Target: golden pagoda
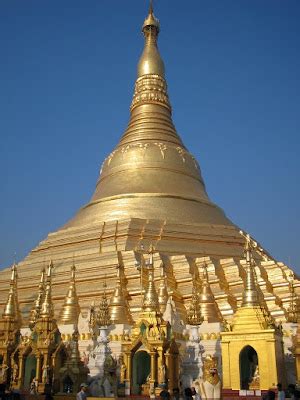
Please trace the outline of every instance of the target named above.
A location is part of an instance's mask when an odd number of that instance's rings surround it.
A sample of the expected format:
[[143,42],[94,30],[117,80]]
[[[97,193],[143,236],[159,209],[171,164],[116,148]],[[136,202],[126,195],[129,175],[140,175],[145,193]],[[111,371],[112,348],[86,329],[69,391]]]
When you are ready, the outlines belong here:
[[[144,46],[137,68],[137,74],[128,125],[118,144],[103,162],[92,198],[64,226],[51,233],[32,250],[18,265],[18,289],[10,283],[10,268],[0,270],[0,306],[6,310],[7,293],[13,291],[16,301],[10,300],[10,307],[15,310],[18,302],[22,316],[22,330],[43,339],[44,343],[40,350],[43,355],[44,371],[56,351],[60,351],[60,328],[78,318],[78,345],[81,353],[86,355],[92,345],[90,327],[93,326],[93,338],[97,334],[94,311],[90,313],[91,305],[101,303],[103,281],[107,283],[107,308],[111,316],[110,325],[130,325],[131,329],[112,334],[113,341],[120,343],[114,347],[117,357],[122,350],[124,358],[126,390],[148,380],[152,386],[164,381],[158,378],[160,368],[169,368],[173,375],[169,379],[169,388],[178,383],[180,366],[172,362],[179,362],[178,351],[184,352],[185,337],[180,331],[176,332],[176,341],[168,338],[168,323],[162,319],[167,302],[185,327],[193,312],[198,323],[204,318],[207,323],[205,336],[219,340],[215,330],[211,336],[209,324],[221,321],[240,329],[248,329],[248,325],[237,324],[237,315],[253,309],[258,310],[257,306],[249,308],[244,293],[252,296],[253,279],[264,308],[260,313],[262,320],[253,325],[253,330],[270,329],[264,325],[268,319],[283,323],[284,355],[291,356],[287,339],[295,333],[290,321],[291,291],[289,275],[292,271],[286,264],[277,261],[257,242],[249,236],[256,278],[252,276],[252,270],[246,269],[246,280],[243,255],[244,238],[239,232],[239,228],[227,218],[222,209],[212,202],[207,193],[199,164],[183,143],[172,121],[172,111],[166,80],[164,63],[158,50],[159,22],[155,16],[152,4],[142,27]],[[143,354],[141,361],[149,363],[150,376],[139,376],[135,354],[143,351],[152,355]],[[46,282],[39,276],[45,260],[51,260],[56,269],[48,268]],[[209,266],[209,277],[205,266],[202,276],[194,275],[194,266],[203,265],[203,258]],[[293,297],[298,296],[300,289],[300,282],[296,274],[293,279]],[[76,291],[74,285],[75,269],[69,285],[69,272],[76,264]],[[19,329],[18,312],[13,318],[14,329]],[[156,352],[155,341],[159,341],[160,351]],[[42,365],[36,377],[41,381]],[[142,334],[143,328],[150,334],[150,338]],[[153,337],[153,326],[158,327]],[[23,385],[21,374],[18,385]],[[27,354],[24,346],[24,363]],[[150,254],[144,250],[152,247]]]

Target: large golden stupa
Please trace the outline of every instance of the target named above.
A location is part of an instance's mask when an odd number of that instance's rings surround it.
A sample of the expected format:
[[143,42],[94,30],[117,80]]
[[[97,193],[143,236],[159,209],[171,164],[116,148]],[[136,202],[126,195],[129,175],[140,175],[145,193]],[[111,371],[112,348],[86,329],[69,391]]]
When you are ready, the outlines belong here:
[[[64,302],[70,280],[70,269],[76,265],[76,277],[72,275],[81,312],[81,319],[87,318],[91,305],[102,301],[105,280],[105,296],[117,305],[112,310],[116,323],[127,323],[139,320],[143,307],[143,299],[148,289],[158,291],[159,304],[163,304],[163,293],[171,298],[184,325],[189,320],[187,310],[191,300],[199,303],[203,319],[208,324],[205,340],[221,338],[208,325],[219,323],[218,330],[230,322],[237,309],[242,305],[244,288],[247,278],[244,255],[245,238],[238,227],[227,218],[222,209],[212,202],[208,196],[198,162],[184,145],[172,121],[172,109],[168,95],[164,63],[159,53],[157,42],[160,26],[151,7],[142,29],[145,39],[144,49],[138,64],[137,73],[128,126],[116,147],[103,162],[95,191],[89,203],[83,206],[69,222],[55,232],[51,233],[18,264],[17,298],[22,316],[22,327],[30,326],[29,316],[37,297],[41,272],[51,261],[53,266],[52,271],[51,295],[54,306],[54,317],[58,322],[58,326],[76,322],[79,313],[72,311],[73,288],[69,289],[69,309]],[[275,260],[260,244],[248,236],[255,264],[255,286],[268,313],[276,321],[285,324],[283,334],[287,341],[287,347],[294,331],[289,324],[294,306],[296,293],[300,284],[288,266]],[[0,272],[0,308],[4,307],[7,301],[11,270],[7,268]],[[80,337],[83,341],[90,336],[89,324],[81,323]],[[149,275],[145,266],[149,264],[149,256],[153,265],[153,289],[149,289]],[[127,313],[117,313],[122,304],[128,306]],[[198,289],[199,297],[194,297]]]

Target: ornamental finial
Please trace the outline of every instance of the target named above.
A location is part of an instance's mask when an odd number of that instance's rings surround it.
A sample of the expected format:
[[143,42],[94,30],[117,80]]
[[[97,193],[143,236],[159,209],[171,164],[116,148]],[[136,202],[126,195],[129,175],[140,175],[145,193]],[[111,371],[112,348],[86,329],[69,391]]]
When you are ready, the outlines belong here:
[[121,268],[122,268],[120,264],[117,267],[117,278],[116,287],[113,295],[110,301],[109,309],[110,311],[111,321],[115,324],[132,324],[132,319],[129,308],[128,302],[125,295],[125,292],[122,286]]
[[153,0],[150,0],[149,7],[149,14],[153,14]]
[[60,321],[65,324],[77,324],[80,311],[80,308],[77,295],[76,288],[75,278],[76,268],[74,262],[73,263],[71,267],[71,276],[70,283],[69,287],[61,313]]
[[194,268],[193,281],[192,292],[192,296],[190,304],[187,313],[187,324],[196,326],[197,325],[201,325],[204,319],[201,313],[200,298],[199,299],[198,289],[196,285],[197,274],[196,273],[196,265]]
[[37,297],[34,303],[34,305],[30,313],[29,324],[29,326],[32,330],[35,325],[37,320],[39,317],[43,300],[45,292],[45,285],[44,280],[45,272],[45,268],[43,267],[41,271],[41,275],[40,282],[39,284]]
[[245,290],[243,296],[242,306],[245,307],[260,306],[259,295],[257,288],[254,266],[254,262],[252,252],[253,249],[250,236],[249,234],[245,234],[241,230],[240,233],[245,239],[245,244],[244,253],[246,261],[246,275]]
[[106,281],[106,277],[105,275],[105,280],[103,286],[104,289],[101,302],[100,301],[99,311],[97,317],[97,322],[99,327],[103,327],[108,326],[111,324],[110,314],[109,310],[109,306],[106,294],[106,288],[107,286]]
[[49,263],[47,273],[46,284],[45,295],[43,303],[42,302],[41,308],[40,317],[45,318],[53,318],[54,314],[54,310],[52,302],[52,293],[51,295],[52,287],[51,277],[52,275],[53,264],[52,259]]
[[11,275],[9,292],[7,301],[4,310],[3,314],[3,318],[8,318],[13,319],[18,322],[20,315],[20,314],[17,295],[17,266],[15,262],[13,263],[11,270]]

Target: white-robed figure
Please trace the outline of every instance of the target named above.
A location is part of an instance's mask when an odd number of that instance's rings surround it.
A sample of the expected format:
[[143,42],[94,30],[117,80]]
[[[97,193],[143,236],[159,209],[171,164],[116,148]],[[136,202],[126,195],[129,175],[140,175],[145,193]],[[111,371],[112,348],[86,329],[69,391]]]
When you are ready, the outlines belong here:
[[200,390],[202,400],[221,400],[221,381],[218,372],[217,368],[218,362],[217,357],[213,357],[209,355],[204,358],[203,363],[203,376],[199,379],[194,382],[195,387]]

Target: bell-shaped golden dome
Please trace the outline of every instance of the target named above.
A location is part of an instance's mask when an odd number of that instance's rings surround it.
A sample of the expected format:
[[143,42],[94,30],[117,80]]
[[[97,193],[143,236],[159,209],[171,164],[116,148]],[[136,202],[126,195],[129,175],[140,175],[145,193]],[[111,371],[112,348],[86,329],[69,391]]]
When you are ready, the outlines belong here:
[[138,74],[132,103],[130,120],[128,126],[119,143],[109,156],[104,160],[94,194],[89,204],[82,208],[76,216],[64,227],[69,227],[99,221],[118,220],[124,218],[138,218],[175,221],[180,221],[186,223],[202,223],[214,225],[232,225],[221,209],[211,202],[206,192],[199,165],[191,153],[185,148],[172,122],[171,110],[164,73],[164,65],[157,48],[157,38],[159,31],[159,24],[154,15],[152,6],[150,6],[149,14],[143,25],[143,31],[145,38],[145,46],[138,67]]

